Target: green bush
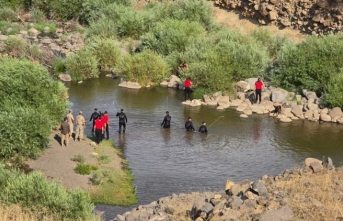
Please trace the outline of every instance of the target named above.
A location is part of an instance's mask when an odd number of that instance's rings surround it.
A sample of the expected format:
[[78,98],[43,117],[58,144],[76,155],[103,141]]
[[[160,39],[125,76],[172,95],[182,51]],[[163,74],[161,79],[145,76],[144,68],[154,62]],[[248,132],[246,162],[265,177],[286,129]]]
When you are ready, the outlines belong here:
[[102,164],[107,164],[111,162],[111,158],[110,160],[109,156],[105,155],[100,155],[98,159],[99,163]]
[[68,192],[64,189],[60,183],[56,182],[51,182],[46,179],[45,175],[39,172],[32,172],[28,174],[25,174],[12,170],[5,169],[3,165],[0,168],[0,183],[2,191],[0,192],[1,201],[8,204],[18,204],[33,211],[45,210],[47,209],[49,213],[56,214],[61,214],[61,220],[68,218],[76,220],[79,219],[85,219],[93,217],[92,213],[94,206],[91,202],[90,196],[86,193],[79,189],[75,189]]
[[57,75],[61,73],[65,73],[66,72],[65,59],[64,59],[60,57],[59,57],[55,59],[54,59],[52,63],[53,71],[54,74]]
[[4,8],[0,8],[0,20],[9,22],[13,22],[18,21],[18,17],[17,13],[10,8],[8,7],[2,7]]
[[[0,113],[7,117],[0,119],[0,127],[5,128],[12,128],[0,133],[0,140],[2,140],[2,147],[0,150],[0,156],[8,159],[19,154],[34,157],[39,151],[47,146],[49,140],[49,136],[52,127],[56,125],[64,115],[68,102],[66,101],[67,95],[67,90],[62,83],[53,81],[45,68],[41,66],[26,60],[18,60],[11,58],[0,58],[0,68],[3,72],[0,76],[0,95],[2,99],[0,101]],[[16,122],[16,127],[10,126],[10,120]]]
[[118,64],[122,59],[121,50],[118,45],[119,44],[115,44],[115,40],[111,38],[107,38],[95,37],[96,38],[91,38],[86,41],[86,45],[97,59],[98,60],[98,64],[101,68],[101,69],[106,71],[115,70]]
[[43,32],[45,27],[49,27],[51,33],[55,33],[56,31],[56,24],[55,24],[51,22],[37,22],[39,23],[34,23],[34,28],[41,32]]
[[82,164],[85,162],[85,157],[81,154],[77,154],[79,155],[75,155],[72,159],[74,161],[78,162]]
[[325,86],[323,99],[326,106],[333,107],[343,107],[343,71],[341,68],[341,71],[335,75],[331,76],[328,82],[325,83]]
[[98,61],[96,57],[93,54],[91,50],[87,48],[82,48],[78,53],[68,56],[65,61],[65,65],[67,73],[70,74],[73,80],[83,80],[91,78],[98,78],[100,74],[100,73],[98,69]]
[[165,60],[155,53],[148,50],[146,50],[141,53],[138,53],[131,56],[125,57],[123,61],[120,63],[119,68],[121,75],[124,79],[132,81],[141,83],[143,85],[147,85],[153,83],[159,83],[166,76],[169,71],[169,67]]
[[4,47],[4,52],[5,52],[10,55],[17,58],[27,58],[34,61],[41,61],[42,57],[42,54],[38,45],[36,44],[31,44],[27,42],[21,38],[14,36],[15,37],[10,36],[5,42]]
[[3,7],[8,7],[12,9],[28,9],[31,4],[31,0],[0,0],[0,5]]
[[88,175],[92,172],[90,171],[97,170],[98,168],[98,166],[89,164],[80,163],[76,166],[75,171],[78,174],[84,175]]
[[35,22],[42,22],[46,21],[46,19],[45,15],[43,11],[39,9],[35,9],[30,12],[30,13]]

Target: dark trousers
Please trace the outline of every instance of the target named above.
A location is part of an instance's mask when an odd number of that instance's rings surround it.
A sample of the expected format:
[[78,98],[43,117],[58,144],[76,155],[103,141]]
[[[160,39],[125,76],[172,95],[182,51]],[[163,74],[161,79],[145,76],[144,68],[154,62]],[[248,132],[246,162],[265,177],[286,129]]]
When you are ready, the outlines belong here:
[[94,132],[94,130],[95,120],[93,120],[92,132]]
[[103,135],[102,134],[102,130],[100,129],[96,129],[95,132],[95,141],[98,145],[100,143],[102,139],[101,139]]
[[[108,141],[109,137],[109,128],[108,124],[105,125],[106,138]],[[105,136],[105,132],[103,136],[104,138]]]
[[164,128],[170,128],[170,125],[166,126],[165,124],[163,127]]
[[123,127],[123,132],[125,132],[126,128],[126,123],[125,122],[121,123],[123,122],[119,122],[119,132],[121,132],[121,128]]
[[261,94],[262,90],[260,89],[256,89],[255,92],[255,96],[256,98],[255,103],[256,103],[258,99],[260,104],[261,100]]
[[189,87],[185,87],[184,92],[185,97],[185,101],[189,99],[190,101],[191,89]]

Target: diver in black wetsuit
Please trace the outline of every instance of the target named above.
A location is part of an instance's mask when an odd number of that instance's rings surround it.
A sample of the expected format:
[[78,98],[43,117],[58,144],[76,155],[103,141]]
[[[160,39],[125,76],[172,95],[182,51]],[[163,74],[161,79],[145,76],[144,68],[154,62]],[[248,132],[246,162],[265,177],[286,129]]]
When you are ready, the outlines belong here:
[[203,121],[201,126],[200,126],[198,131],[201,133],[207,133],[208,131],[206,126],[206,122]]
[[187,131],[191,131],[195,132],[195,131],[192,121],[191,117],[189,117],[187,122],[185,123],[185,127]]
[[170,128],[171,118],[170,114],[169,116],[169,111],[166,111],[166,116],[164,118],[163,122],[161,124],[161,128],[163,125],[163,128]]
[[121,112],[117,112],[116,116],[120,117],[119,118],[119,133],[121,133],[121,127],[123,127],[123,133],[125,133],[127,120],[126,114],[124,113],[124,109],[121,109]]
[[92,132],[94,132],[94,127],[96,119],[101,115],[97,112],[97,108],[95,108],[94,111],[91,116],[90,121],[92,121],[93,119]]

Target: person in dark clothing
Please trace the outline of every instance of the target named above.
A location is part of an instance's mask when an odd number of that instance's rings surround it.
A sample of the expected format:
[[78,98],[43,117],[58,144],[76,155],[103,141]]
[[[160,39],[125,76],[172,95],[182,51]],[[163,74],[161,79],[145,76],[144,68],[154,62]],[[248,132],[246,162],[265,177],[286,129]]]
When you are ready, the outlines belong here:
[[258,99],[260,104],[261,102],[261,98],[263,87],[263,83],[259,77],[258,79],[255,83],[255,97],[256,95],[255,100],[256,98],[255,103],[257,103]]
[[192,121],[191,117],[189,117],[187,122],[185,123],[185,127],[187,131],[191,131],[195,132],[195,131]]
[[188,77],[184,83],[184,90],[185,100],[186,102],[189,98],[190,101],[190,96],[192,92],[191,87],[192,83],[190,78]]
[[96,119],[100,116],[98,112],[97,108],[95,108],[94,111],[91,116],[90,121],[94,120],[93,121],[92,132],[94,132],[94,128]]
[[102,140],[103,135],[104,131],[104,124],[101,118],[101,115],[100,117],[99,115],[95,121],[93,129],[94,129],[95,133],[95,142],[96,142],[98,146]]
[[203,121],[201,126],[200,126],[198,131],[201,133],[207,133],[208,132],[206,124],[207,123]]
[[125,133],[127,120],[126,114],[124,113],[124,109],[121,109],[121,112],[117,112],[116,116],[120,117],[119,118],[119,133],[121,133],[121,127],[123,127],[123,133]]
[[169,111],[166,111],[166,116],[164,118],[163,122],[161,124],[161,128],[163,125],[163,128],[170,128],[171,118],[170,114],[169,116]]

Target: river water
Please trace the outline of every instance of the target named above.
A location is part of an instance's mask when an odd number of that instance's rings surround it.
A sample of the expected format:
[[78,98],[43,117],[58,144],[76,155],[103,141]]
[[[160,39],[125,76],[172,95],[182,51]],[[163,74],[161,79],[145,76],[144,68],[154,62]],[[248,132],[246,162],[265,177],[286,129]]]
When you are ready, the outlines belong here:
[[[274,175],[281,173],[285,169],[294,167],[303,163],[306,157],[314,157],[320,159],[324,156],[330,156],[336,165],[340,165],[342,160],[343,125],[303,121],[294,121],[290,123],[281,123],[266,115],[253,115],[246,119],[239,118],[239,113],[233,109],[217,110],[213,107],[191,107],[182,105],[183,93],[177,90],[159,87],[136,89],[122,88],[118,86],[119,81],[102,76],[98,79],[86,81],[81,84],[73,83],[66,83],[75,113],[82,110],[88,123],[86,134],[91,135],[89,118],[95,107],[102,111],[108,110],[110,121],[110,137],[123,152],[134,174],[139,204],[147,204],[162,197],[170,195],[174,193],[215,190],[222,190],[227,179],[238,181],[245,179],[253,180],[265,174]],[[207,135],[198,133],[186,132],[183,127],[187,117],[191,116],[196,129],[200,126],[202,121],[206,121],[210,129]],[[104,205],[97,205],[97,209],[105,212],[105,220],[113,219],[117,214],[126,212],[131,208],[116,207]],[[116,112],[122,107],[128,118],[127,130],[125,134],[118,134],[118,121],[115,117]],[[172,117],[172,123],[170,131],[159,128],[167,109]]]

